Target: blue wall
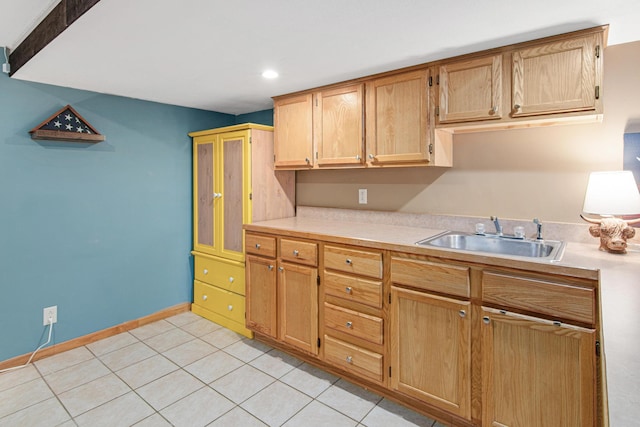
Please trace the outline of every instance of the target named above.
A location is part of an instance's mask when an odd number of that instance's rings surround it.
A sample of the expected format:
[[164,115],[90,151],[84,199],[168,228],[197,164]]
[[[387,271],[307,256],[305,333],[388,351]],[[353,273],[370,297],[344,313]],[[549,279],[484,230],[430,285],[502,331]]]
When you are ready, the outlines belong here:
[[273,126],[273,109],[269,109],[250,113],[238,115],[236,117],[236,124],[247,123],[253,123],[266,125]]
[[[16,80],[0,73],[0,361],[33,351],[47,332],[42,323],[43,307],[58,305],[58,321],[54,329],[55,344],[150,314],[192,299],[192,261],[190,253],[192,242],[191,194],[192,148],[187,132],[235,124],[235,116]],[[105,137],[106,141],[94,144],[32,140],[27,132],[68,103]]]

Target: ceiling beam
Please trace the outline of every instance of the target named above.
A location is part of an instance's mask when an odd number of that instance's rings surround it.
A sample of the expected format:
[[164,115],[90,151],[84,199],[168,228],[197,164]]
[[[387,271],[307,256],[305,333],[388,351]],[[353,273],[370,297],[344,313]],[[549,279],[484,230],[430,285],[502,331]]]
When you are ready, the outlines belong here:
[[10,70],[10,76],[16,72],[25,64],[88,10],[101,0],[62,0],[40,23],[9,56]]

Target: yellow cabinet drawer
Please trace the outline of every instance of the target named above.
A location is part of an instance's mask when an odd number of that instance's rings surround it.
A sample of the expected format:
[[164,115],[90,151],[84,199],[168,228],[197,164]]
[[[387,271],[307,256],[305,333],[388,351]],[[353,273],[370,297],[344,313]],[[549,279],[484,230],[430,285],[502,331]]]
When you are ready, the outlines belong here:
[[383,297],[382,288],[382,282],[370,280],[358,277],[350,276],[324,271],[324,284],[325,294],[370,306],[376,308],[382,308],[382,301]]
[[326,269],[334,270],[381,279],[383,274],[382,265],[382,254],[378,252],[368,251],[332,246],[325,246],[324,251],[324,263]]
[[324,321],[326,327],[352,336],[357,337],[375,344],[383,344],[383,321],[381,318],[364,314],[359,312],[333,305],[334,304],[324,303]]
[[245,272],[244,263],[198,256],[196,254],[194,264],[194,273],[195,279],[230,291],[241,295],[245,295]]
[[317,244],[315,243],[297,240],[281,238],[280,241],[280,256],[283,260],[312,266],[317,266]]
[[383,382],[383,355],[369,351],[359,347],[336,339],[325,335],[324,337],[325,345],[324,352],[326,361],[349,372],[353,372],[359,375],[378,382]]
[[246,253],[254,254],[267,257],[274,258],[276,257],[276,238],[274,237],[265,236],[248,233],[246,233],[245,238],[245,249]]
[[470,293],[469,268],[442,264],[419,260],[396,257],[392,257],[391,266],[391,282],[406,285],[421,289],[464,297],[469,297]]
[[198,305],[206,309],[219,315],[239,323],[244,324],[245,320],[245,300],[244,296],[233,293],[198,281],[194,281],[194,304]]
[[560,283],[490,272],[484,272],[482,282],[482,298],[483,302],[493,303],[502,306],[511,307],[548,315],[556,318],[573,320],[587,323],[593,325],[595,321],[596,306],[595,289],[584,288]]

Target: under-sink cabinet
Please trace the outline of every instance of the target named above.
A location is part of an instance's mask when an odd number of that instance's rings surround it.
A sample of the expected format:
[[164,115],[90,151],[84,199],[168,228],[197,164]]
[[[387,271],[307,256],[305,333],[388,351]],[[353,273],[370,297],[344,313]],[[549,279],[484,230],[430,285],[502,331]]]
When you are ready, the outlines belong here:
[[411,247],[405,252],[397,245],[353,243],[314,235],[245,225],[247,261],[246,275],[247,315],[246,324],[257,338],[293,354],[308,362],[402,403],[446,425],[457,426],[607,426],[604,386],[599,374],[604,366],[598,353],[600,338],[597,279],[573,276],[562,270],[551,273],[544,269],[545,265],[532,263],[528,269],[508,264],[494,265],[490,258],[480,257],[463,261],[436,256],[430,251]]

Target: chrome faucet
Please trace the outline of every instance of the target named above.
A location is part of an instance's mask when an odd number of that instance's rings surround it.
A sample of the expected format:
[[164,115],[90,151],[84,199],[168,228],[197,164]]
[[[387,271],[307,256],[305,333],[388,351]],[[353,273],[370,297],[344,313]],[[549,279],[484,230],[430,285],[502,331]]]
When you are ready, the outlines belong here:
[[500,225],[498,217],[492,216],[490,218],[493,222],[495,226],[496,230],[496,234],[499,236],[501,236],[503,235],[502,226]]
[[543,240],[542,233],[542,224],[538,218],[534,218],[533,221],[537,226],[537,232],[536,239],[539,240]]

